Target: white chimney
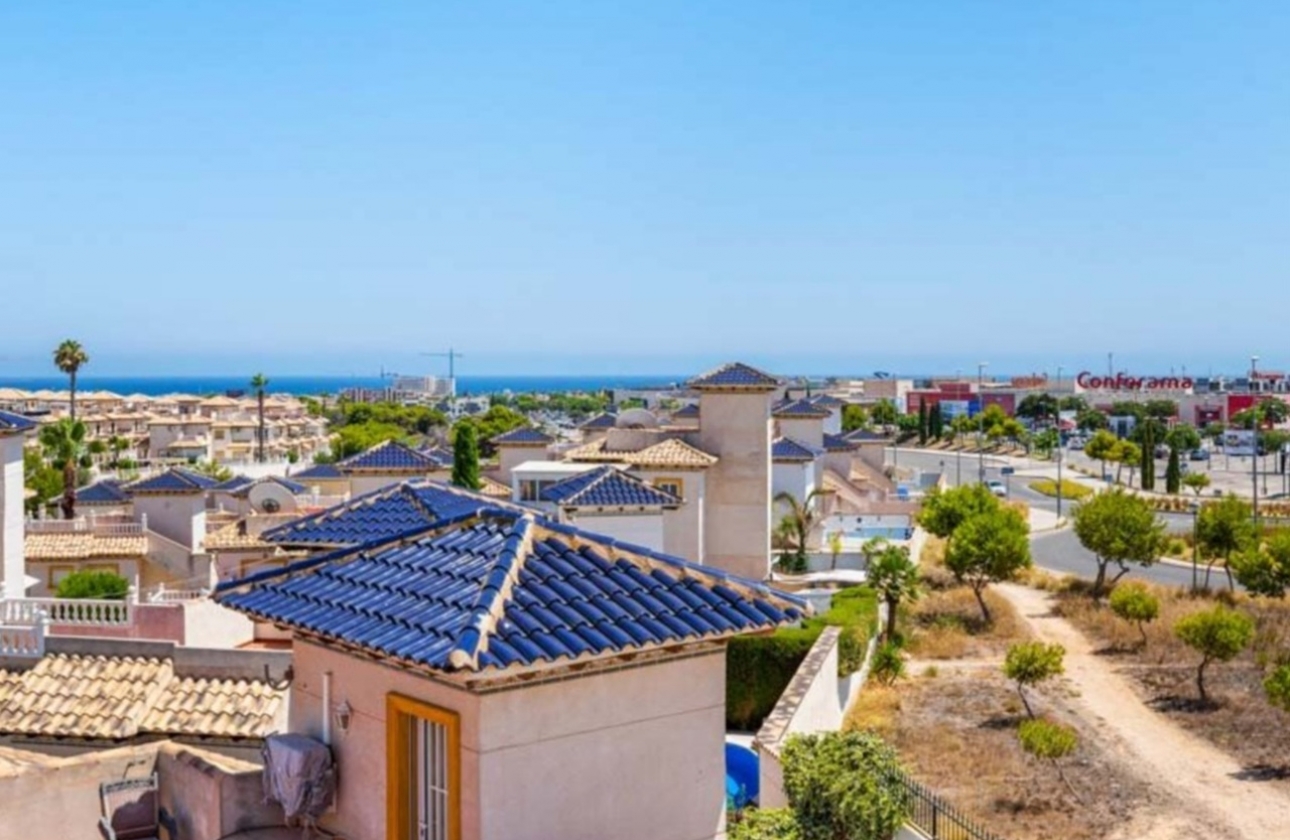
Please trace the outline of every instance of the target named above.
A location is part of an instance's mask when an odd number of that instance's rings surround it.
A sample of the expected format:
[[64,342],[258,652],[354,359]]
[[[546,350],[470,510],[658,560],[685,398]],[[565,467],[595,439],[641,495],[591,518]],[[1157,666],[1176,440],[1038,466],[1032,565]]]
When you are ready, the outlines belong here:
[[0,598],[20,598],[25,596],[25,564],[23,507],[24,503],[23,448],[24,434],[6,432],[5,417],[0,417],[0,559],[2,563],[3,579]]

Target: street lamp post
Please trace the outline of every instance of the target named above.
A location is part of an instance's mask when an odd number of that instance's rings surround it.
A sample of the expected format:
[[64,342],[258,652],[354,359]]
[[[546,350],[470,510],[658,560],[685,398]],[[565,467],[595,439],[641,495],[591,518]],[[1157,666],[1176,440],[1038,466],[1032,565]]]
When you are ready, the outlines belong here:
[[985,478],[984,456],[982,434],[982,419],[984,411],[983,373],[988,364],[987,362],[978,362],[978,413],[977,432],[978,458],[979,462],[978,469],[978,482],[984,484]]
[[[1258,506],[1259,498],[1258,475],[1259,437],[1258,427],[1259,423],[1257,403],[1251,405],[1251,411],[1253,430],[1253,448],[1251,457],[1252,463],[1252,484],[1253,500],[1252,509],[1254,523],[1257,529],[1259,521],[1259,511]],[[1254,394],[1257,363],[1260,358],[1256,355],[1251,355],[1251,362],[1249,388],[1252,395]]]
[[1198,536],[1198,517],[1200,509],[1200,505],[1199,501],[1193,501],[1188,505],[1193,515],[1193,534],[1192,557],[1192,591],[1194,595],[1198,590],[1198,555],[1199,551]]
[[1056,504],[1056,513],[1059,524],[1062,514],[1062,471],[1063,449],[1059,430],[1056,453],[1057,463]]

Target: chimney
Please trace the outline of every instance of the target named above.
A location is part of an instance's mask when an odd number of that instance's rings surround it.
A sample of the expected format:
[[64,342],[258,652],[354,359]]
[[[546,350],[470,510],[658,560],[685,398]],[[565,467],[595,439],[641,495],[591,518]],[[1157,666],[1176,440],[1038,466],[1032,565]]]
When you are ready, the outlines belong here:
[[20,598],[25,596],[25,565],[23,508],[24,500],[23,449],[25,433],[36,425],[22,416],[0,412],[0,559],[3,578],[0,590],[0,598]]

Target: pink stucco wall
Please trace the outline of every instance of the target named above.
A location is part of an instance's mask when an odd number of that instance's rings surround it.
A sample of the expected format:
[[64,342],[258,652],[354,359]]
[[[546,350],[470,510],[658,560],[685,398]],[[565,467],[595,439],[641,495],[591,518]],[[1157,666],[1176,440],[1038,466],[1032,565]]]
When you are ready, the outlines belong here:
[[135,606],[133,623],[120,627],[81,626],[58,624],[51,625],[51,633],[55,635],[71,636],[172,641],[179,644],[186,644],[184,606],[177,604],[140,604]]

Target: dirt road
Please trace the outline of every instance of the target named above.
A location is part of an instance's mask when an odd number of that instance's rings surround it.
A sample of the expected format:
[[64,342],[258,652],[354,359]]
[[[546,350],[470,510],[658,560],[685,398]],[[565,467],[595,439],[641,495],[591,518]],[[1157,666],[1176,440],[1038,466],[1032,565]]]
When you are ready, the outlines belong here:
[[1228,754],[1186,732],[1143,704],[1125,679],[1103,658],[1095,655],[1088,639],[1066,620],[1052,614],[1049,594],[1017,585],[1002,585],[997,588],[1015,607],[1038,640],[1061,644],[1066,650],[1066,677],[1078,695],[1070,702],[1087,712],[1086,720],[1106,736],[1106,742],[1153,790],[1153,799],[1162,803],[1137,817],[1114,836],[1118,840],[1186,840],[1217,837],[1248,840],[1264,840],[1290,836],[1290,795],[1268,782],[1242,779],[1243,766]]

